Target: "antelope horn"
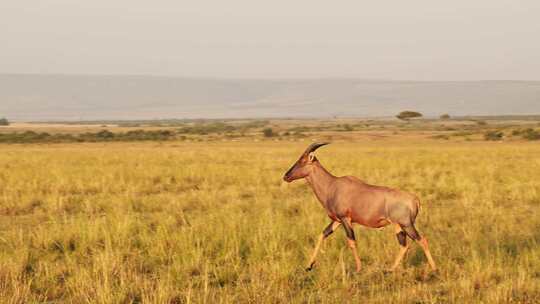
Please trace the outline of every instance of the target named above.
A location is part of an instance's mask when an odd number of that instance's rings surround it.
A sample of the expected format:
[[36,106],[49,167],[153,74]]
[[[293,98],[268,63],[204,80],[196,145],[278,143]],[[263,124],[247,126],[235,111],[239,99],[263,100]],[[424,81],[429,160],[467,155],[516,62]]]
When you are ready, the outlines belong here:
[[321,147],[330,143],[326,142],[324,143],[313,143],[308,147],[304,153],[304,154],[308,154],[315,151],[316,150]]

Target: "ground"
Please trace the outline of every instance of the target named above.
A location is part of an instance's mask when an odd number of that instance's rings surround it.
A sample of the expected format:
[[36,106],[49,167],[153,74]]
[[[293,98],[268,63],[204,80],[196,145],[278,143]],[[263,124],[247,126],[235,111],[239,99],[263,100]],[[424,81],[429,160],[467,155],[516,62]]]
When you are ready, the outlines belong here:
[[[436,130],[364,130],[348,132],[307,131],[309,135],[295,138],[266,138],[248,135],[244,138],[216,138],[201,136],[202,141],[129,142],[0,144],[0,303],[64,302],[87,303],[359,303],[538,303],[540,299],[540,142],[519,140],[485,141],[477,133],[468,140],[458,136],[438,140],[436,131]],[[369,183],[394,187],[417,194],[422,206],[417,219],[417,229],[428,238],[439,273],[431,273],[419,246],[414,246],[396,273],[384,273],[400,249],[392,227],[380,229],[355,228],[363,269],[357,274],[341,227],[328,239],[313,271],[305,273],[304,268],[318,236],[329,221],[324,211],[304,182],[283,183],[282,176],[312,140],[330,139],[334,142],[317,150],[317,158],[334,175],[354,175]]]

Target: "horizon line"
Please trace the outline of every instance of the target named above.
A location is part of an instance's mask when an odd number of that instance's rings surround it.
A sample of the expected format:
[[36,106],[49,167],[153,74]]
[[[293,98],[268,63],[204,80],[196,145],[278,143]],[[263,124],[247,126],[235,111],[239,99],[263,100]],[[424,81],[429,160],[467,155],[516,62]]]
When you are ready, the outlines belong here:
[[406,79],[374,78],[355,76],[325,76],[303,77],[235,77],[213,76],[197,76],[175,75],[140,74],[103,73],[60,73],[56,72],[52,73],[16,72],[0,72],[0,76],[49,76],[72,77],[129,77],[175,79],[198,80],[236,81],[321,81],[325,80],[330,81],[362,81],[385,82],[424,82],[428,83],[445,82],[540,82],[540,79],[479,79],[449,80],[422,80]]
[[[155,122],[178,121],[192,122],[203,121],[230,121],[253,120],[263,121],[266,120],[270,121],[275,120],[281,121],[294,120],[299,120],[303,121],[310,120],[371,120],[398,120],[395,115],[367,115],[365,116],[334,116],[330,117],[326,116],[300,116],[296,117],[292,116],[288,117],[283,116],[269,117],[212,117],[182,118],[152,118],[130,119],[109,119],[105,118],[101,119],[51,119],[39,120],[14,119],[9,121],[16,123],[24,123],[45,124],[49,123],[56,124],[68,123],[66,124],[81,123],[100,123],[107,122],[111,123],[118,122],[124,123],[131,122]],[[450,115],[449,120],[474,120],[478,118],[489,120],[492,118],[520,118],[529,117],[533,118],[540,117],[540,113],[526,114],[459,114]],[[439,120],[440,115],[424,115],[423,117],[411,120],[411,121],[434,120]]]

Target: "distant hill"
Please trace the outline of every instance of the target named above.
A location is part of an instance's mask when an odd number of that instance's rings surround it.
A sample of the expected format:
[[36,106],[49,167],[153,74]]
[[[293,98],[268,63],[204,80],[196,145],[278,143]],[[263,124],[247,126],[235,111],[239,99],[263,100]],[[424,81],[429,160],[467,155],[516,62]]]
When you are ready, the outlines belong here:
[[193,79],[187,78],[140,76],[24,75],[0,74],[0,117],[6,117],[12,120],[39,121],[70,120],[195,118],[330,117],[354,117],[392,116],[403,110],[421,111],[426,116],[437,116],[442,113],[453,115],[499,115],[540,114],[540,81],[507,81],[435,82],[344,79],[266,80]]

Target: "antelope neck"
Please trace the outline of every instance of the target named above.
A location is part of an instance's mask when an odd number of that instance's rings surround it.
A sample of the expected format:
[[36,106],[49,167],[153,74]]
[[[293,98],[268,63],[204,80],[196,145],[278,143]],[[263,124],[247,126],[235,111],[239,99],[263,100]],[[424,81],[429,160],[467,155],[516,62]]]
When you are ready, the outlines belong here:
[[330,173],[316,160],[313,164],[313,171],[305,178],[313,190],[318,199],[324,204],[327,200],[328,194],[328,190],[330,186],[334,181],[335,177]]

